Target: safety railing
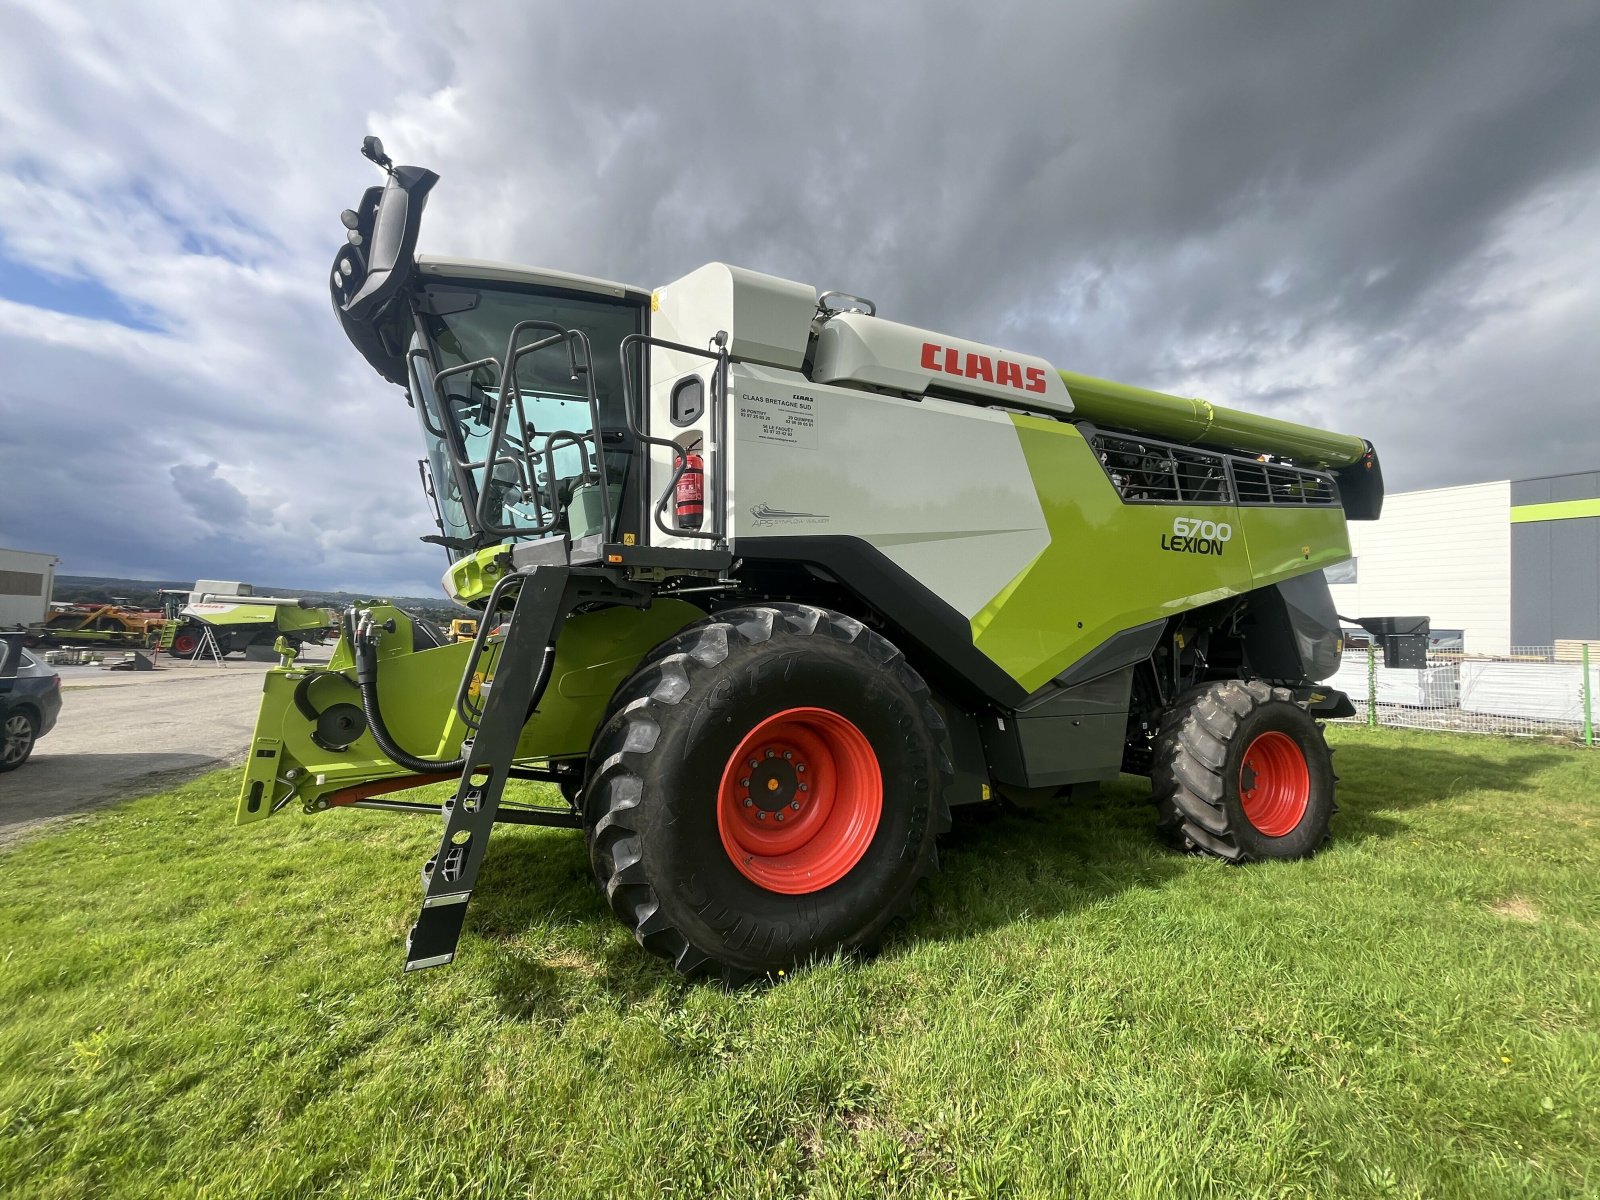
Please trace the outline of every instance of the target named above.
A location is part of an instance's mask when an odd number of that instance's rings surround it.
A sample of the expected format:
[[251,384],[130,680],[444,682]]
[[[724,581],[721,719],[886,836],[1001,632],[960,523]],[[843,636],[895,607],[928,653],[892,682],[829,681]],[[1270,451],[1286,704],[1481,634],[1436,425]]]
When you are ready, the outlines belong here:
[[1423,668],[1390,670],[1382,665],[1382,653],[1373,646],[1347,649],[1339,672],[1326,682],[1349,695],[1358,712],[1343,724],[1500,735],[1562,737],[1594,747],[1597,695],[1600,691],[1600,641],[1571,640],[1538,647],[1514,647],[1504,654],[1474,654],[1431,648]]
[[[718,546],[726,541],[726,487],[727,393],[730,358],[727,333],[719,330],[708,348],[693,347],[642,334],[625,336],[619,349],[623,384],[625,414],[632,434],[641,444],[664,448],[673,455],[673,472],[652,508],[653,525],[662,533],[672,537],[706,540]],[[644,407],[635,397],[632,381],[640,375],[634,353],[646,347],[660,348],[712,361],[714,366],[708,413],[710,436],[704,450],[704,478],[709,485],[707,500],[708,518],[703,528],[689,528],[666,523],[665,514],[675,495],[680,481],[691,468],[689,451],[675,440],[649,435]]]

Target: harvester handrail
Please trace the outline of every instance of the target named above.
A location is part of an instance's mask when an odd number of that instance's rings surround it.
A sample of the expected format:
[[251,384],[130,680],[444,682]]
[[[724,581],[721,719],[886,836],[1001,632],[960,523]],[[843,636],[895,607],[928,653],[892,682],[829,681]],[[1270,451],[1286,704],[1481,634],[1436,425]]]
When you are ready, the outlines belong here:
[[[667,536],[702,539],[720,543],[725,540],[726,481],[721,467],[726,421],[725,391],[729,356],[726,333],[720,330],[713,339],[716,350],[703,349],[642,334],[630,334],[623,338],[619,348],[624,394],[624,412],[630,432],[641,442],[670,450],[674,454],[675,469],[657,501],[652,514],[654,526]],[[709,359],[715,362],[711,394],[712,445],[705,447],[706,457],[715,495],[712,518],[709,528],[702,530],[670,527],[664,522],[663,515],[689,465],[686,448],[671,439],[653,437],[642,429],[635,413],[630,353],[635,346],[651,346]]]
[[[524,493],[533,497],[535,520],[532,526],[502,525],[488,515],[489,487],[479,489],[475,514],[481,531],[499,536],[534,536],[553,532],[560,523],[561,508],[557,492],[552,438],[562,437],[578,445],[585,478],[590,470],[586,452],[575,434],[561,429],[546,436],[544,457],[547,465],[548,508],[537,476],[535,452],[527,442],[530,432],[517,379],[517,366],[522,358],[557,344],[565,343],[572,377],[583,379],[591,430],[596,439],[602,529],[609,531],[613,524],[608,483],[608,472],[602,441],[602,421],[594,379],[592,351],[588,336],[582,329],[569,329],[549,321],[530,319],[515,324],[508,337],[504,368],[496,364],[502,378],[491,418],[485,462],[511,461],[524,485]],[[500,452],[512,406],[516,409],[520,432],[521,459],[510,456],[502,460]],[[548,330],[548,336],[520,347],[516,342],[526,330]]]

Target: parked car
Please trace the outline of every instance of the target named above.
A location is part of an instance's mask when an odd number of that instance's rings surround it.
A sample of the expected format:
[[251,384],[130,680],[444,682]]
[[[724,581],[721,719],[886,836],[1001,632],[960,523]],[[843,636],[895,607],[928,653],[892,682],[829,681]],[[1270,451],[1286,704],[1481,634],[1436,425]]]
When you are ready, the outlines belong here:
[[17,769],[28,759],[38,738],[49,732],[55,723],[61,707],[61,679],[56,671],[23,649],[21,633],[0,635],[0,773]]

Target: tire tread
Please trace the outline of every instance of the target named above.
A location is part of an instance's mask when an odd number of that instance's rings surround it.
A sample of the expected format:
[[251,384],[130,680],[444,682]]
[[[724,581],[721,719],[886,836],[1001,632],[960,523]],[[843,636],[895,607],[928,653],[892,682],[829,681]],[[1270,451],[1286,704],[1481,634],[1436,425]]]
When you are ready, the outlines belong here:
[[[927,685],[895,646],[855,619],[824,608],[787,602],[753,605],[730,610],[686,627],[646,659],[640,669],[620,686],[611,716],[595,734],[587,791],[595,818],[589,831],[592,866],[610,908],[645,950],[668,960],[684,976],[712,975],[728,986],[740,986],[758,973],[720,960],[693,945],[685,931],[673,925],[650,884],[635,819],[645,789],[635,764],[653,750],[661,729],[654,714],[681,701],[689,692],[691,674],[720,667],[739,641],[756,644],[770,640],[778,630],[801,637],[825,637],[862,648],[873,662],[892,673],[922,706],[922,716],[936,740],[938,774],[933,816],[935,835],[950,831],[952,821],[947,796],[953,772],[944,724]],[[879,915],[844,950],[869,950],[885,930],[912,910],[918,883],[937,868],[937,846],[932,846],[898,903]],[[754,928],[744,934],[747,940],[756,936]]]
[[[1232,863],[1246,863],[1263,857],[1242,839],[1226,806],[1227,782],[1224,774],[1228,753],[1244,721],[1263,706],[1274,703],[1296,704],[1291,691],[1256,680],[1229,680],[1198,686],[1179,696],[1160,718],[1151,771],[1152,797],[1157,808],[1157,833],[1176,850],[1211,855]],[[1332,759],[1321,724],[1312,722],[1322,753]],[[1325,830],[1318,846],[1328,840]]]

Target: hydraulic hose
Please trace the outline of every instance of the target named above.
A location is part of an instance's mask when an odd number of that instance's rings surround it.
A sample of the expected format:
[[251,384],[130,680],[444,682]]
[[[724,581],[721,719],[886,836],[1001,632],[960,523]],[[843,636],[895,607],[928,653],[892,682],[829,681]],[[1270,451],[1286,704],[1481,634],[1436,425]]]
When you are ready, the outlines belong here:
[[[411,755],[398,745],[384,721],[378,696],[378,656],[370,616],[365,616],[360,628],[353,628],[349,612],[342,618],[356,663],[356,682],[368,728],[380,750],[396,764],[419,774],[448,773],[464,770],[467,761],[465,754],[449,760],[427,759]],[[547,646],[534,687],[530,710],[539,702],[550,678],[553,654]],[[493,614],[486,611],[486,619]]]
[[393,740],[383,721],[375,683],[358,683],[362,709],[366,717],[369,731],[384,754],[398,765],[419,774],[449,773],[463,770],[466,764],[465,755],[449,760],[432,760],[415,757],[401,749]]

